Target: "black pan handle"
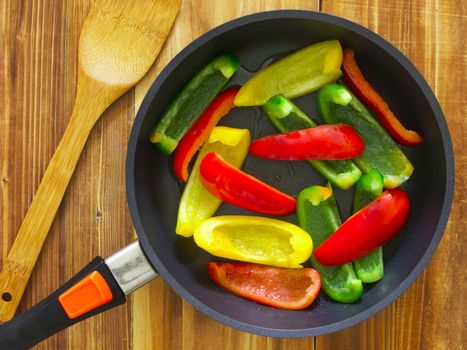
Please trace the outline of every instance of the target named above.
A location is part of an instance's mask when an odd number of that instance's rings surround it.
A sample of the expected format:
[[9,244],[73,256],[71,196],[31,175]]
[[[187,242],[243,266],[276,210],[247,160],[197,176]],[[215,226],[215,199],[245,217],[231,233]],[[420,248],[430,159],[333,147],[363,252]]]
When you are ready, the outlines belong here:
[[140,287],[158,275],[146,258],[137,240],[105,260],[98,256],[61,287],[45,299],[24,313],[17,316],[7,323],[0,325],[0,349],[27,349],[54,334],[80,321],[121,304],[126,301],[125,295]]

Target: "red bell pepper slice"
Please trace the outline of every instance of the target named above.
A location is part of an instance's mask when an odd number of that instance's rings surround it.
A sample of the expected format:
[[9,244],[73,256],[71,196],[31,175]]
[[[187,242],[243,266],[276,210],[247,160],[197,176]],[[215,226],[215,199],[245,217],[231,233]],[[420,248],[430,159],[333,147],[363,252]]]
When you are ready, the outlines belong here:
[[253,141],[249,148],[250,153],[258,157],[280,160],[340,160],[353,158],[358,156],[363,152],[365,147],[364,142],[360,136],[352,126],[341,124],[335,125],[323,125],[311,128],[286,133],[267,136]]
[[188,167],[190,162],[194,155],[206,140],[212,130],[221,118],[227,114],[234,106],[234,100],[241,87],[236,87],[227,90],[220,94],[208,107],[183,137],[175,151],[174,156],[174,164],[173,164],[175,175],[184,182],[186,182],[188,178]]
[[228,203],[258,213],[273,215],[288,215],[296,211],[296,200],[292,197],[245,173],[226,162],[220,155],[214,152],[211,152],[206,155],[201,163],[200,168],[201,181],[206,188],[210,193]]
[[245,263],[230,263],[226,262],[222,263],[210,262],[208,265],[208,272],[211,278],[216,284],[233,293],[244,298],[263,304],[283,309],[298,310],[308,307],[316,299],[321,287],[321,280],[318,272],[311,268],[295,269],[284,268]]
[[314,255],[319,262],[324,265],[336,266],[351,262],[367,254],[377,247],[387,242],[401,230],[407,219],[409,213],[410,207],[409,199],[406,193],[400,188],[396,188],[384,192],[375,200],[353,215],[341,226],[320,246],[315,250]]
[[345,48],[343,54],[343,68],[345,80],[351,91],[364,102],[372,108],[387,131],[396,141],[403,145],[409,146],[413,146],[423,141],[422,137],[415,131],[406,129],[390,109],[388,105],[384,100],[373,88],[363,75],[356,62],[353,49]]

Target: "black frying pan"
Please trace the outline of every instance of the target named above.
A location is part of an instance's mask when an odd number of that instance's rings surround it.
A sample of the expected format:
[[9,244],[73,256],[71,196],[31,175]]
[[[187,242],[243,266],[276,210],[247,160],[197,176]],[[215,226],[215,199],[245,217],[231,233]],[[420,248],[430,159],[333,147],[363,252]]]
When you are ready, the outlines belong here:
[[[438,102],[424,79],[406,57],[385,40],[362,26],[334,16],[306,11],[274,11],[243,17],[216,28],[197,39],[173,59],[154,82],[139,111],[130,136],[126,169],[127,187],[129,206],[139,240],[105,260],[97,258],[64,286],[27,312],[0,327],[0,349],[28,347],[74,323],[125,301],[125,295],[157,275],[156,269],[175,291],[200,311],[225,324],[247,332],[276,337],[306,337],[337,331],[366,319],[383,309],[411,285],[430,259],[442,236],[450,210],[453,191],[453,153],[448,129]],[[367,287],[360,301],[350,305],[337,304],[321,294],[311,307],[302,311],[287,311],[259,305],[232,295],[215,286],[208,277],[205,263],[217,259],[198,248],[192,240],[175,235],[174,230],[181,187],[171,172],[171,159],[158,151],[148,140],[149,133],[167,104],[197,70],[217,54],[227,52],[237,54],[244,64],[229,85],[242,83],[262,67],[278,57],[314,42],[338,38],[344,47],[353,48],[365,76],[387,100],[406,126],[419,132],[425,139],[418,147],[403,149],[415,166],[414,175],[404,186],[411,199],[411,213],[403,232],[384,247],[385,275],[383,281]],[[296,195],[301,188],[313,184],[325,184],[325,180],[304,162],[286,163],[248,157],[245,166],[246,171],[290,194]],[[112,294],[112,301],[72,319],[68,317],[57,297],[92,271],[98,271],[106,281]],[[253,138],[276,132],[259,108],[237,108],[220,124],[251,129]],[[312,118],[319,119],[314,93],[294,100]],[[352,191],[335,190],[343,219],[349,215]],[[252,214],[224,204],[217,214]]]

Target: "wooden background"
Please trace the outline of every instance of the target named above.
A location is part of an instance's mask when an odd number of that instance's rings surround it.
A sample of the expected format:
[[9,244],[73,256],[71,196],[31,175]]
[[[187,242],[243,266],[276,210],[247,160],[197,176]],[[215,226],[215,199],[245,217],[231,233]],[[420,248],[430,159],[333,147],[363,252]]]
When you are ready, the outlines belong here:
[[[131,296],[127,304],[74,326],[40,344],[36,349],[283,349],[298,350],[313,349],[463,349],[467,344],[466,327],[466,278],[462,243],[467,218],[466,145],[463,141],[467,136],[465,79],[466,57],[466,2],[461,0],[399,0],[395,1],[321,0],[248,0],[182,0],[180,13],[156,64],[140,84],[117,101],[104,115],[93,130],[27,289],[21,308],[25,310],[57,288],[96,255],[106,256],[132,240],[134,234],[126,203],[124,168],[127,140],[136,111],[151,82],[172,57],[194,39],[213,27],[245,14],[280,8],[300,8],[336,14],[366,26],[388,39],[410,58],[426,78],[440,101],[449,124],[456,155],[456,187],[454,203],[447,230],[432,261],[415,283],[397,302],[366,322],[335,334],[307,339],[275,339],[251,335],[228,328],[202,315],[173,293],[163,279],[158,279]],[[73,105],[76,83],[76,59],[78,35],[92,0],[2,0],[0,4],[0,244],[0,263],[5,258],[49,160],[64,130]]]

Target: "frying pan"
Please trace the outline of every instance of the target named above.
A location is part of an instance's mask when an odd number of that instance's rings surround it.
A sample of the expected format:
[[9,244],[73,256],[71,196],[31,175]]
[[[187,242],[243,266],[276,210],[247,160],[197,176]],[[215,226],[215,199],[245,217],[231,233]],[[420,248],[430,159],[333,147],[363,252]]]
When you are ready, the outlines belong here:
[[[449,214],[453,192],[453,152],[448,129],[438,102],[422,76],[403,54],[382,38],[365,28],[347,20],[326,14],[306,11],[271,11],[243,17],[216,28],[200,37],[179,53],[158,76],[147,94],[137,115],[129,140],[126,168],[128,203],[135,228],[139,239],[106,259],[98,257],[58,290],[26,312],[0,327],[0,349],[29,347],[72,324],[124,302],[126,295],[160,274],[178,294],[203,313],[225,324],[247,332],[276,337],[308,337],[337,331],[367,319],[387,306],[412,284],[431,258],[442,236]],[[315,42],[338,38],[344,47],[352,47],[364,74],[387,101],[408,128],[417,130],[425,139],[420,146],[403,150],[414,164],[415,171],[412,177],[404,186],[411,200],[411,213],[403,231],[384,247],[385,277],[381,282],[366,287],[363,297],[356,304],[345,305],[333,302],[322,293],[310,308],[300,311],[280,310],[254,303],[230,294],[215,286],[208,277],[205,263],[218,259],[199,249],[190,238],[179,237],[174,233],[178,204],[182,188],[172,173],[171,159],[157,150],[148,140],[149,133],[168,103],[195,72],[219,53],[230,52],[239,56],[243,64],[229,85],[241,84],[261,68],[281,56]],[[245,171],[288,193],[296,196],[300,189],[311,184],[326,184],[305,162],[279,162],[247,157]],[[253,138],[276,133],[259,107],[234,109],[220,124],[250,129]],[[314,93],[293,101],[308,114],[319,121]],[[335,189],[343,220],[349,216],[352,192]],[[252,214],[225,204],[218,210],[218,215]],[[294,215],[283,219],[295,222]]]

